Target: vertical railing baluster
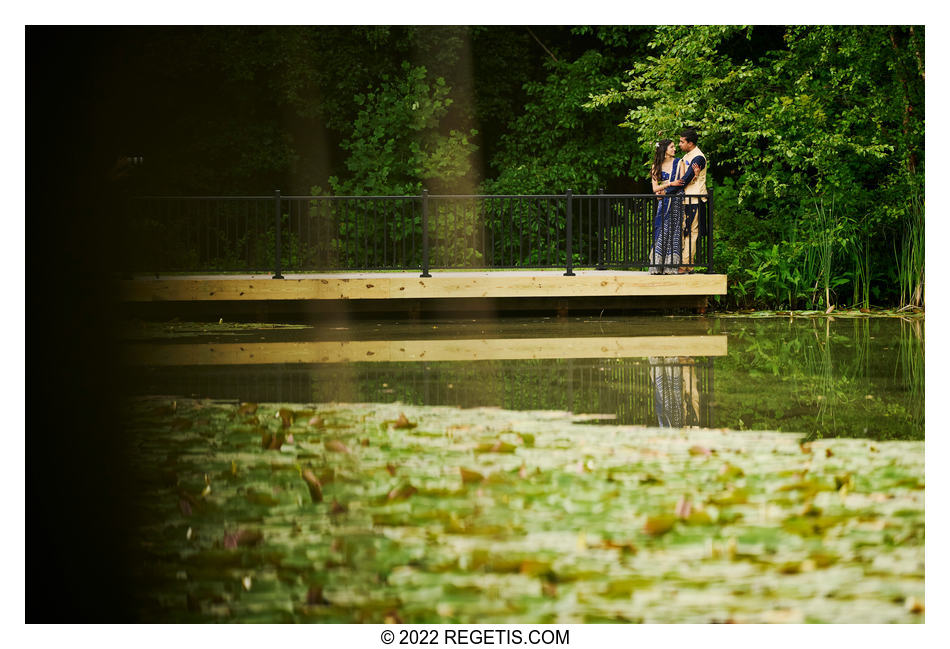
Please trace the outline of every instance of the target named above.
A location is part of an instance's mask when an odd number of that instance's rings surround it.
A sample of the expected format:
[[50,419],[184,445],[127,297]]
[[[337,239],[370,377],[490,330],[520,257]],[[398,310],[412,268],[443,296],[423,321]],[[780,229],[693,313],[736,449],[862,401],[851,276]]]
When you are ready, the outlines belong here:
[[488,229],[488,236],[491,253],[490,267],[495,268],[495,224],[488,221],[492,219],[495,212],[492,207],[492,202],[490,198],[486,198],[485,203],[487,207],[485,211],[486,215],[486,222]]
[[573,263],[573,243],[572,239],[573,235],[572,212],[572,190],[568,189],[565,196],[566,200],[566,269],[565,276],[574,276],[575,274],[572,269]]
[[711,189],[707,190],[708,198],[706,209],[706,217],[707,253],[707,273],[713,273],[713,193]]
[[558,265],[557,244],[557,231],[556,218],[552,218],[552,205],[553,201],[549,196],[544,199],[546,238],[545,244],[547,252],[546,251],[547,266],[553,268]]
[[275,223],[275,271],[272,279],[284,279],[281,273],[281,193],[279,189],[274,191]]
[[599,270],[605,270],[604,259],[604,245],[605,231],[603,215],[603,195],[604,191],[601,187],[597,193],[598,195],[597,200],[598,244],[598,260],[596,268]]
[[518,230],[519,246],[516,266],[520,267],[524,267],[525,261],[525,234],[526,227],[531,227],[528,221],[529,217],[525,210],[524,199],[522,195],[518,200],[519,226]]
[[429,239],[428,222],[429,200],[429,193],[427,189],[422,190],[422,213],[423,255],[422,272],[421,277],[431,277],[429,270],[430,261],[429,258]]

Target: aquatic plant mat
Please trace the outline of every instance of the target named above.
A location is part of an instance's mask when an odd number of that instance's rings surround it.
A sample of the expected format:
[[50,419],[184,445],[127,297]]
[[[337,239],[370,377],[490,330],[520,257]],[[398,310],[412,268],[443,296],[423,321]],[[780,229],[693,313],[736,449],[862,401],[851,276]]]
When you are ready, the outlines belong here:
[[144,621],[481,622],[922,622],[924,618],[924,442],[829,439],[803,444],[798,434],[710,429],[670,429],[590,424],[568,413],[373,404],[245,404],[148,398],[133,401],[127,416],[140,490],[140,525],[135,534],[137,607]]

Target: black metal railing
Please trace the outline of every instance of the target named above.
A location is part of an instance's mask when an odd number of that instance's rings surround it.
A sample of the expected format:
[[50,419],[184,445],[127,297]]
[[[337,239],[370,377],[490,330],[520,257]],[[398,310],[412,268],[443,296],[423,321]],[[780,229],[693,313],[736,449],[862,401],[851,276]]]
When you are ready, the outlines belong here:
[[[471,269],[564,268],[570,276],[575,268],[645,269],[655,265],[651,253],[654,242],[654,219],[660,198],[651,194],[608,194],[574,195],[570,190],[560,195],[431,195],[425,190],[418,196],[283,196],[278,190],[271,196],[227,197],[143,197],[130,200],[124,207],[125,265],[126,272],[267,272],[280,279],[284,271],[383,270],[418,270],[426,277],[431,269]],[[696,204],[706,225],[704,234],[694,242],[685,238],[680,266],[707,271],[712,267],[712,194],[685,199]]]

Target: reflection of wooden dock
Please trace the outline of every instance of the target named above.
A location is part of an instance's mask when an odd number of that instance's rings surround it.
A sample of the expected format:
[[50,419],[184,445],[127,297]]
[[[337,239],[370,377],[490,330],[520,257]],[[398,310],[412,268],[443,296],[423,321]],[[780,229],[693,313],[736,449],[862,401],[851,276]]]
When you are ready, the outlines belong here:
[[584,299],[649,298],[652,306],[666,298],[674,305],[683,304],[683,298],[704,304],[707,296],[726,294],[726,276],[713,274],[651,275],[645,272],[578,270],[575,276],[565,277],[563,271],[536,271],[435,271],[430,278],[421,278],[418,273],[353,273],[289,274],[283,279],[275,280],[266,275],[211,275],[144,277],[121,281],[120,293],[122,299],[129,302],[184,302],[207,301],[219,302],[288,301],[367,301],[382,309],[384,301],[550,299]]
[[127,346],[126,360],[132,364],[156,366],[382,362],[500,360],[519,359],[596,358],[725,356],[727,352],[727,335],[699,335],[695,336],[663,336],[501,339],[376,341],[337,341],[272,343],[132,344]]

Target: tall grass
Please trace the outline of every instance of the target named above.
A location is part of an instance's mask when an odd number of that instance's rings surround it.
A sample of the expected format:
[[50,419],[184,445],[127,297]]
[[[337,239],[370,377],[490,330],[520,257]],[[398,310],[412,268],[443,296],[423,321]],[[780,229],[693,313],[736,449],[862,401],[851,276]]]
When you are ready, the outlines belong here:
[[870,229],[866,218],[861,231],[857,235],[849,248],[854,264],[854,290],[853,303],[867,309],[870,305],[871,265],[870,242]]
[[820,284],[824,291],[824,305],[827,309],[831,306],[832,270],[832,265],[837,245],[840,241],[843,225],[838,212],[835,208],[835,196],[831,197],[830,205],[826,205],[824,196],[813,195],[815,213],[813,245],[809,248],[807,264],[818,269],[812,295],[812,304],[816,303]]
[[925,259],[924,236],[925,229],[924,218],[924,203],[919,194],[915,193],[909,199],[908,208],[905,213],[904,226],[899,250],[895,251],[901,308],[920,307],[924,306],[924,296],[925,274],[924,263]]

